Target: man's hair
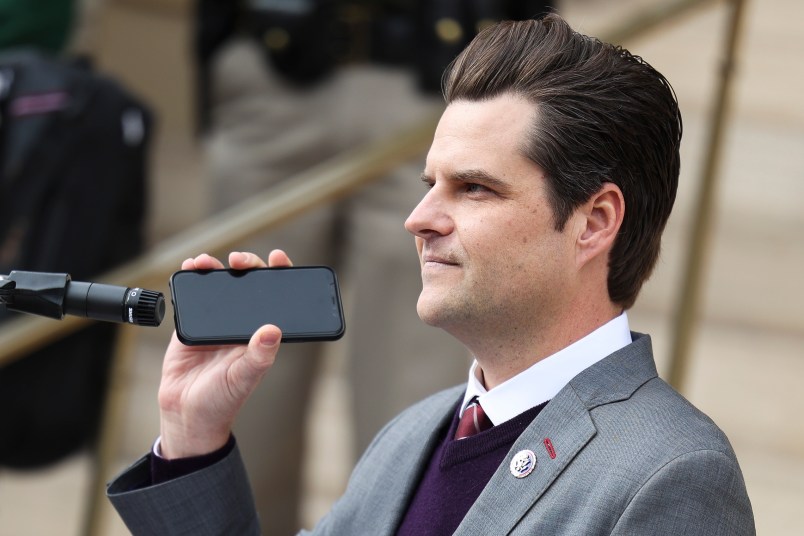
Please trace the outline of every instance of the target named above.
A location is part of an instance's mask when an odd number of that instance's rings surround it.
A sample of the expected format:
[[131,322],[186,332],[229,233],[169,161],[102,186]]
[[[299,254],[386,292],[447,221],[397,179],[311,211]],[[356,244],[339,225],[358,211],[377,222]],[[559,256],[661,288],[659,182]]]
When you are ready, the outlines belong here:
[[446,102],[487,100],[505,94],[523,97],[536,106],[535,120],[522,147],[523,153],[545,171],[555,228],[561,231],[574,210],[598,192],[604,182],[614,183],[621,189],[625,200],[624,220],[612,248],[609,260],[608,291],[611,301],[627,309],[632,306],[642,285],[651,274],[659,255],[661,236],[675,200],[680,163],[679,152],[682,124],[675,95],[668,81],[642,59],[621,48],[575,32],[559,15],[551,14],[541,20],[505,21],[482,31],[453,62],[444,74],[444,94]]

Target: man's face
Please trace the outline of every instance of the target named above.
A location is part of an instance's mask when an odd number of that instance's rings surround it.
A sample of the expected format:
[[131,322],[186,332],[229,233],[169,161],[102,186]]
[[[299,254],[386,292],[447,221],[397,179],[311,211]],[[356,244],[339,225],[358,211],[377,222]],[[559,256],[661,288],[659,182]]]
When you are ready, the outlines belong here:
[[441,327],[461,339],[486,333],[528,336],[527,331],[536,329],[562,307],[563,296],[575,276],[573,227],[571,219],[563,232],[555,231],[543,170],[519,152],[537,108],[521,98],[505,95],[492,100],[479,102],[457,101],[448,106],[439,122],[422,177],[429,190],[404,224],[415,236],[421,264],[423,287],[417,306],[418,313],[426,323]]

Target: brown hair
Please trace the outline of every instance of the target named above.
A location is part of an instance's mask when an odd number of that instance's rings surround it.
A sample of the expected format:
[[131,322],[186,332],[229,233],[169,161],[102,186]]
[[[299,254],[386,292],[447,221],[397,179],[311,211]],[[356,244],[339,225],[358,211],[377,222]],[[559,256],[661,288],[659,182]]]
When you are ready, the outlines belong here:
[[675,95],[668,81],[642,59],[623,49],[577,33],[559,15],[551,14],[541,20],[505,21],[482,31],[451,64],[444,75],[444,95],[447,103],[458,100],[481,101],[507,93],[523,97],[537,106],[536,118],[522,152],[545,171],[556,230],[562,230],[573,211],[598,191],[604,182],[615,183],[623,192],[626,208],[623,223],[609,255],[608,291],[611,300],[627,309],[632,306],[644,281],[648,279],[659,256],[661,236],[675,200],[680,163],[679,152],[682,124]]

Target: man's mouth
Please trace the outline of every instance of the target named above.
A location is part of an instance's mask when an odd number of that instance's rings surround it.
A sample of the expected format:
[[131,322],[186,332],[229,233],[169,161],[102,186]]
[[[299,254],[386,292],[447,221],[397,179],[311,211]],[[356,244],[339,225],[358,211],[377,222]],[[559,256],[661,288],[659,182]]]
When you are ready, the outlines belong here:
[[423,266],[456,266],[460,264],[449,258],[431,254],[425,254],[423,257]]

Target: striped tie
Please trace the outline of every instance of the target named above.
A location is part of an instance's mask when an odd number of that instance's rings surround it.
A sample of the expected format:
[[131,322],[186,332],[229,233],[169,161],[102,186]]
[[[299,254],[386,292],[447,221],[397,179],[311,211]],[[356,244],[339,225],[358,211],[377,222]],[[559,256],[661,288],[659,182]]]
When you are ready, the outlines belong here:
[[466,438],[488,429],[492,427],[493,425],[480,405],[477,397],[474,397],[466,407],[461,418],[456,431],[455,438],[457,440]]

